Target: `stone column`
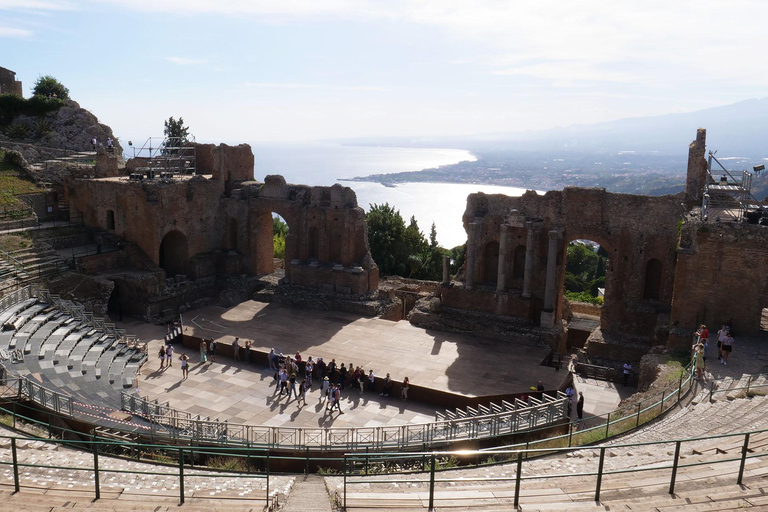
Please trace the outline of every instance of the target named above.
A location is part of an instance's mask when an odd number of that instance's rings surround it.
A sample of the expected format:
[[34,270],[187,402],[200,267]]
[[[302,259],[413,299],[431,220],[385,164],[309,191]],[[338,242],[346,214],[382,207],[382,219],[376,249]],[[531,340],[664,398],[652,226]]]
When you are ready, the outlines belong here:
[[475,263],[477,236],[477,232],[480,225],[479,223],[474,222],[468,224],[468,237],[466,255],[465,289],[472,289],[474,284],[474,278],[476,262]]
[[534,249],[536,238],[536,234],[537,230],[533,222],[526,222],[527,234],[526,249],[524,273],[524,278],[522,296],[524,298],[531,298],[531,286],[534,263]]
[[543,310],[541,316],[540,326],[544,327],[553,327],[555,318],[554,310],[555,284],[556,264],[558,248],[558,243],[560,236],[559,231],[553,230],[549,232],[549,241],[547,262],[546,279]]
[[443,256],[443,274],[442,285],[450,285],[450,256]]
[[506,264],[507,242],[508,225],[502,224],[500,228],[499,250],[498,259],[497,286],[495,291],[502,292],[505,290],[506,278]]

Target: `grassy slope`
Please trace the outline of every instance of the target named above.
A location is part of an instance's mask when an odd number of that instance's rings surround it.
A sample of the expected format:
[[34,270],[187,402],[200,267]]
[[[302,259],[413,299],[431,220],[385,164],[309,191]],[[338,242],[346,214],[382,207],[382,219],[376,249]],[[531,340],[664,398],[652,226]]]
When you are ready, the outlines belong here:
[[34,182],[27,178],[25,174],[19,168],[12,164],[4,161],[4,152],[0,151],[0,217],[1,219],[5,210],[9,212],[19,210],[27,210],[27,205],[15,196],[21,194],[33,193],[41,191]]

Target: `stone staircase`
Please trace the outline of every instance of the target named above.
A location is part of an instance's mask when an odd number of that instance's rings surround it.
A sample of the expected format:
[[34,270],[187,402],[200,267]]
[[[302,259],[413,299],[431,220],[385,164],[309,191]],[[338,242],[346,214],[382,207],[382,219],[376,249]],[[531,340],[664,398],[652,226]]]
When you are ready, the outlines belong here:
[[[13,375],[32,376],[45,387],[71,396],[75,401],[75,415],[88,416],[91,422],[96,417],[105,427],[119,423],[110,415],[120,408],[122,391],[133,387],[138,370],[148,356],[136,347],[129,346],[114,337],[33,298],[13,305],[0,312],[0,324],[6,327],[0,334],[0,360]],[[11,355],[23,354],[23,361]]]
[[[721,437],[731,433],[768,429],[768,391],[765,374],[720,380],[714,387],[699,385],[690,404],[634,432],[594,447],[564,452],[523,462],[520,495],[522,510],[670,510],[734,510],[753,507],[768,509],[768,497],[761,483],[768,475],[768,432],[751,434],[744,478],[746,486],[736,486],[739,462],[744,442],[744,436]],[[508,510],[513,506],[516,472],[516,463],[440,472],[436,474],[435,510]],[[395,483],[368,483],[348,485],[347,510],[425,510],[428,504],[429,488],[427,483],[406,482],[406,480],[429,480],[429,474],[372,476],[367,480],[386,479]],[[698,438],[706,438],[682,442],[674,496],[670,494],[671,465],[675,451],[675,440]],[[599,506],[594,501],[601,446],[605,448],[602,485]],[[341,496],[342,482],[338,477],[326,477],[328,487]],[[751,392],[736,390],[748,384]],[[684,467],[693,463],[705,463],[698,466]],[[595,473],[586,477],[577,473]]]
[[22,287],[46,277],[58,274],[68,268],[67,262],[63,261],[56,250],[32,247],[17,250],[6,254],[0,252],[0,290]]

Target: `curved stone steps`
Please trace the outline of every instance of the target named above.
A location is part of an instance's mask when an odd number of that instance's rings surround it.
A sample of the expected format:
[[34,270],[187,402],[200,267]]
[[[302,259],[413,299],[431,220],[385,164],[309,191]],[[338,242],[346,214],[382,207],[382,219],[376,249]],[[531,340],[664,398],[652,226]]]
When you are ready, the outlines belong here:
[[30,298],[15,304],[0,313],[0,327],[19,314],[37,302],[37,298]]
[[[60,362],[66,360],[66,366],[73,376],[80,376],[86,372],[83,366],[85,358],[91,348],[96,344],[102,333],[94,330],[90,330],[86,334],[72,350],[65,354],[62,350]],[[57,356],[60,354],[57,351]]]

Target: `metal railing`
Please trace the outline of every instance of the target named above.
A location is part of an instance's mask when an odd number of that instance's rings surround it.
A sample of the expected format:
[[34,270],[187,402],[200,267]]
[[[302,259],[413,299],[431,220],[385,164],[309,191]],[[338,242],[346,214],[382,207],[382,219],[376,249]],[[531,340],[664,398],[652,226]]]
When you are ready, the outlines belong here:
[[[768,456],[768,446],[763,442],[768,429],[749,432],[733,433],[674,440],[645,442],[594,447],[505,450],[494,452],[498,456],[504,456],[516,466],[511,475],[505,476],[481,477],[438,478],[440,464],[448,457],[454,455],[450,452],[427,452],[407,454],[414,465],[423,467],[427,475],[416,478],[392,479],[372,477],[358,478],[363,474],[360,465],[368,467],[372,464],[390,464],[395,457],[399,462],[404,459],[403,453],[367,454],[344,454],[343,488],[341,500],[341,510],[347,510],[347,486],[357,484],[428,484],[428,510],[434,510],[436,484],[484,482],[488,483],[509,482],[514,491],[513,506],[517,511],[520,507],[521,481],[530,480],[571,479],[577,477],[595,476],[594,501],[599,504],[604,476],[647,471],[658,471],[671,470],[668,492],[674,495],[679,469],[708,465],[735,462],[739,463],[736,485],[742,485],[746,460]],[[543,474],[536,474],[525,470],[524,464],[529,459],[542,455],[567,452],[579,452],[584,450],[599,451],[596,471]],[[669,464],[654,464],[629,469],[605,470],[606,453],[610,450],[665,445],[674,444],[674,454]],[[682,446],[686,443],[731,438],[738,440],[729,444],[739,450],[737,456],[694,462],[681,462]],[[463,457],[488,454],[480,451],[463,451],[454,454]],[[764,439],[752,446],[749,440],[759,436]],[[367,507],[375,507],[369,498]],[[698,476],[709,479],[712,475]]]
[[140,416],[150,421],[152,435],[191,442],[210,442],[228,445],[294,449],[333,450],[385,449],[389,448],[410,449],[458,441],[485,439],[508,435],[547,425],[552,426],[566,419],[568,397],[559,391],[555,396],[544,395],[541,401],[532,399],[528,405],[512,411],[429,423],[392,426],[341,428],[301,428],[277,426],[257,426],[193,417],[189,413],[171,408],[167,403],[163,404],[123,392],[121,399],[121,409]]

